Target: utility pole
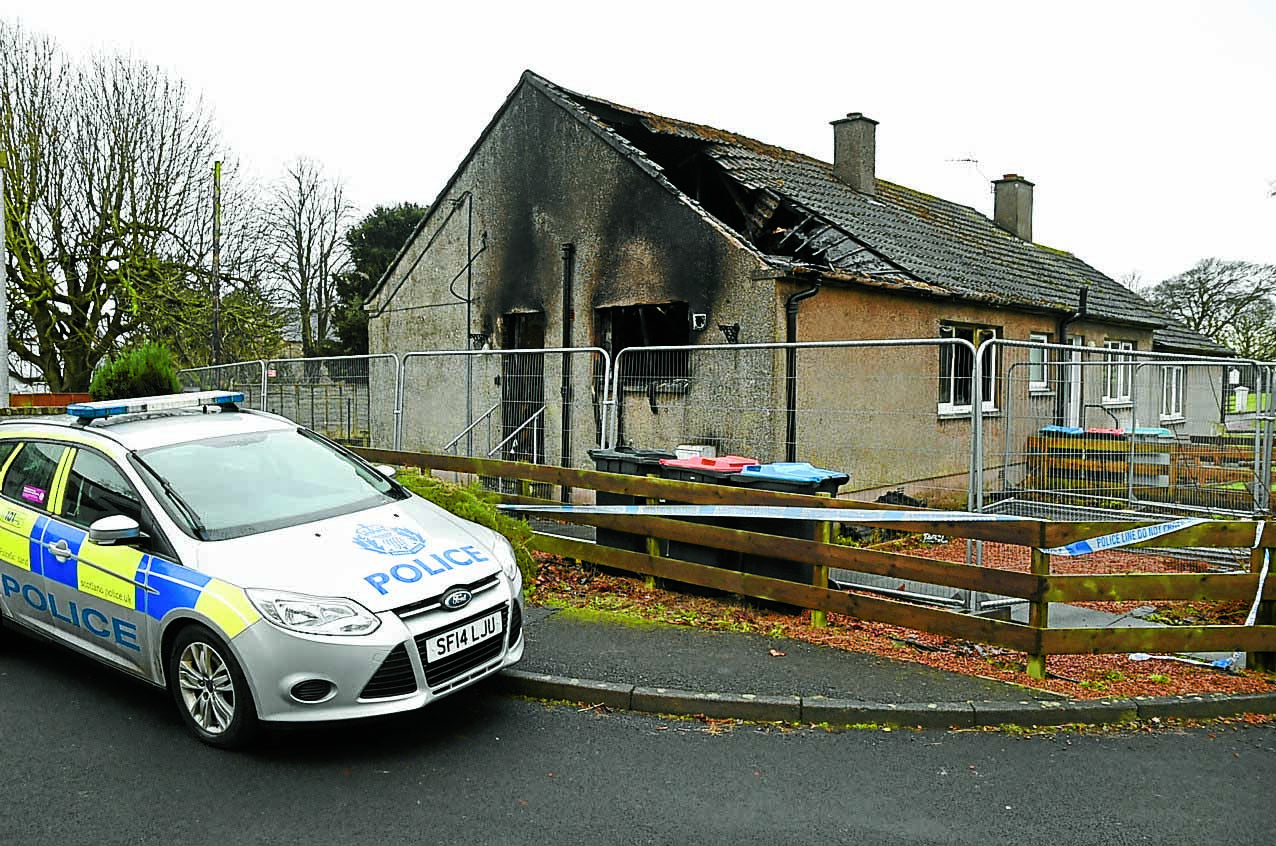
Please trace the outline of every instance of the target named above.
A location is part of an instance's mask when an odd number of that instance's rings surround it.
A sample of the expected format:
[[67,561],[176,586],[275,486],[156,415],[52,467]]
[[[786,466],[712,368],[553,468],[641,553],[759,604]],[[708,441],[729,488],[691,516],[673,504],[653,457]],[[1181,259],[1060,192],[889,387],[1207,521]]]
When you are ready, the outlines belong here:
[[7,153],[0,149],[0,408],[8,408],[10,391],[8,362],[9,356],[7,310],[7,198],[5,180],[5,170],[7,166]]
[[221,210],[220,182],[222,161],[218,160],[214,162],[213,179],[213,222],[212,245],[212,339],[213,365],[220,365],[220,328],[219,324],[220,308],[220,287],[221,283],[220,262]]

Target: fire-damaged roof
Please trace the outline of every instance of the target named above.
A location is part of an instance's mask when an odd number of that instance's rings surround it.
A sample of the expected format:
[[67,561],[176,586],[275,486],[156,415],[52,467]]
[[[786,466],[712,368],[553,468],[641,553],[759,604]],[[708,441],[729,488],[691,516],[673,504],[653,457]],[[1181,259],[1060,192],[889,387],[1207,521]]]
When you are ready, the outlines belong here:
[[1086,314],[1103,320],[1154,329],[1154,343],[1161,348],[1190,353],[1226,354],[1230,351],[1178,323],[1128,289],[1070,253],[1022,240],[974,209],[877,178],[875,195],[856,191],[836,177],[830,163],[729,132],[663,117],[563,89],[528,71],[523,79],[582,119],[657,180],[700,207],[715,226],[724,226],[779,271],[805,266],[863,284],[909,289],[923,295],[952,297],[1014,307],[1070,314],[1077,309],[1082,288],[1088,288]]

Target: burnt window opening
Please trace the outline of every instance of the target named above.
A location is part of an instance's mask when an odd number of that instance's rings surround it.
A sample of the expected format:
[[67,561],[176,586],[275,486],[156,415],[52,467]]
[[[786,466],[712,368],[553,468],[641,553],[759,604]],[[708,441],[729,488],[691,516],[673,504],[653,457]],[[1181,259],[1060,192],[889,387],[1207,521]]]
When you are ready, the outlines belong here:
[[596,325],[600,336],[599,343],[620,365],[619,377],[622,390],[684,393],[689,385],[690,372],[688,352],[684,350],[661,350],[620,355],[623,350],[637,348],[671,346],[685,347],[690,345],[690,317],[687,303],[676,302],[600,308],[596,313]]

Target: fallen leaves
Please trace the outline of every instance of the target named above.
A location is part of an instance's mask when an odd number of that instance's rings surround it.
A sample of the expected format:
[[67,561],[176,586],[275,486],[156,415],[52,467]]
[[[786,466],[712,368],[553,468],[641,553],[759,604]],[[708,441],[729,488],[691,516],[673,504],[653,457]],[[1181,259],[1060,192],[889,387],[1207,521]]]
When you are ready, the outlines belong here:
[[[811,628],[809,613],[785,614],[756,606],[741,597],[685,594],[646,586],[643,579],[605,573],[588,565],[539,554],[540,568],[531,597],[533,602],[603,610],[672,624],[766,635],[775,640],[788,639],[918,663],[942,670],[1052,691],[1076,699],[1220,693],[1225,694],[1265,693],[1276,689],[1276,676],[1248,671],[1234,675],[1214,669],[1163,661],[1133,662],[1125,655],[1062,655],[1048,658],[1048,679],[1033,681],[1026,674],[1026,654],[829,612],[827,628]],[[1182,565],[1170,559],[1141,555],[1139,572]],[[784,650],[772,647],[767,657],[785,657]],[[1271,717],[1253,716],[1245,722],[1269,722]],[[950,544],[928,549],[947,555]],[[986,556],[998,554],[993,544],[985,544]],[[964,557],[964,540],[959,553]]]

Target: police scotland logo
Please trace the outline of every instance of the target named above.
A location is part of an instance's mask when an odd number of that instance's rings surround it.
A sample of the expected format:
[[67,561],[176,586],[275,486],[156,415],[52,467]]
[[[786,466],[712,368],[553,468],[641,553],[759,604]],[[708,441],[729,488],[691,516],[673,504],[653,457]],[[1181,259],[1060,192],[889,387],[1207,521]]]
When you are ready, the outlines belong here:
[[421,551],[426,545],[426,539],[419,534],[406,528],[361,524],[358,528],[353,539],[354,543],[364,549],[384,555],[410,555]]

